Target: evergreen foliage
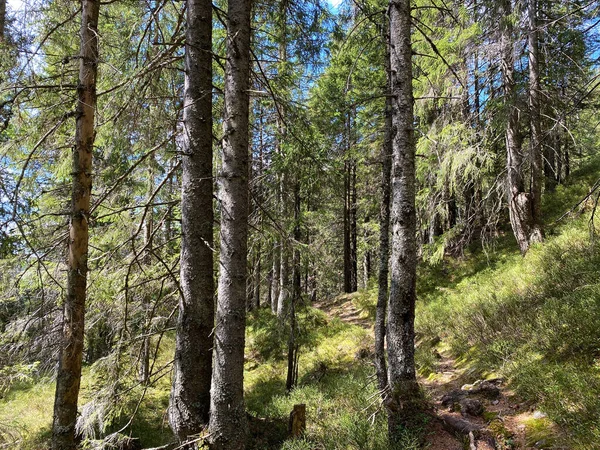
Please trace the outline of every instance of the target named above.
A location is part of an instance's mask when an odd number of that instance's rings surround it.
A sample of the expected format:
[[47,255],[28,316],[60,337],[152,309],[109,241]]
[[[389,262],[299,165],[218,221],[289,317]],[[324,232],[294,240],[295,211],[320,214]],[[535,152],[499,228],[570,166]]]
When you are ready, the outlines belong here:
[[[534,2],[537,28],[528,21],[528,0],[410,1],[414,109],[417,276],[416,363],[421,378],[436,375],[438,351],[451,353],[471,375],[501,374],[520,397],[548,413],[547,422],[527,424],[533,433],[557,424],[562,432],[555,444],[584,449],[600,440],[598,391],[600,343],[598,248],[600,40],[597,3],[578,0]],[[367,323],[375,319],[382,202],[381,182],[387,138],[399,129],[387,129],[389,4],[382,0],[346,0],[336,7],[326,0],[255,1],[252,6],[249,90],[248,196],[246,294],[245,403],[250,416],[248,448],[389,448],[386,420],[371,362],[372,332],[330,317],[317,309],[329,299],[351,299]],[[85,331],[78,429],[84,448],[118,432],[138,438],[144,447],[170,444],[175,439],[163,418],[169,403],[179,299],[182,220],[181,196],[185,76],[186,2],[177,0],[102,1],[97,36],[100,48],[93,158]],[[81,3],[68,0],[24,0],[21,5],[8,1],[0,41],[0,448],[38,449],[49,446],[52,400],[67,288],[67,256],[80,55],[79,42]],[[213,1],[212,70],[212,135],[202,137],[213,146],[213,178],[218,181],[227,162],[221,146],[236,133],[224,133],[227,58],[231,55],[226,0]],[[544,243],[529,239],[520,255],[508,175],[517,169],[523,203],[537,205]],[[229,212],[223,207],[224,185],[214,182],[214,281],[225,280],[222,254],[221,237]],[[301,440],[286,439],[287,416],[295,403],[308,403],[308,430]],[[399,434],[400,448],[420,448],[431,425],[420,420]],[[540,107],[534,112],[529,52],[533,30],[537,34]],[[538,115],[542,157],[541,200],[536,185],[535,122]],[[507,135],[511,133],[519,165],[511,167]],[[513,87],[507,90],[506,61],[512,60]],[[275,431],[264,434],[262,419]]]

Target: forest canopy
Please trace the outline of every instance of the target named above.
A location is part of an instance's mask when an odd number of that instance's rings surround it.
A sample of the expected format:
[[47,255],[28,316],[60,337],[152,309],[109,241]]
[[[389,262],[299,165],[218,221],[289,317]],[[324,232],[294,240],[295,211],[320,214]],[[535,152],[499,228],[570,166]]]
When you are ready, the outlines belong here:
[[[541,448],[593,448],[600,439],[599,415],[600,363],[597,209],[600,192],[600,13],[597,1],[515,0],[253,0],[0,0],[0,448],[191,448],[422,448],[439,443],[448,426],[475,447],[487,439],[499,448],[523,448],[542,440]],[[544,414],[525,426],[527,437],[499,426],[504,399],[478,415],[485,424],[464,433],[464,391],[447,415],[440,412],[444,391],[429,384],[449,364],[461,374],[447,388],[488,378],[520,397],[512,403]],[[34,396],[44,399],[39,423],[14,421],[9,409],[30,408]],[[289,412],[306,403],[307,423],[297,435],[287,427]],[[327,425],[344,431],[334,443]],[[528,442],[541,427],[551,435]],[[366,396],[344,401],[359,387]]]

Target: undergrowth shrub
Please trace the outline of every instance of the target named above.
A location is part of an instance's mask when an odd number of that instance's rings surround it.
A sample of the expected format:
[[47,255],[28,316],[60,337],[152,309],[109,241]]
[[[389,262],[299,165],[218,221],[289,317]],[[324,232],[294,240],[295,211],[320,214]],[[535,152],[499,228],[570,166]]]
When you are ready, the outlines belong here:
[[[587,218],[583,217],[563,227],[559,235],[548,238],[544,245],[532,247],[524,259],[516,254],[491,268],[464,279],[452,289],[446,289],[430,296],[427,303],[421,302],[417,314],[417,330],[422,337],[441,337],[449,346],[451,351],[473,370],[483,374],[499,370],[508,378],[517,393],[525,399],[538,403],[551,419],[568,430],[573,442],[590,442],[600,436],[600,399],[597,394],[600,390],[600,242],[590,240]],[[429,355],[418,359],[427,363]]]

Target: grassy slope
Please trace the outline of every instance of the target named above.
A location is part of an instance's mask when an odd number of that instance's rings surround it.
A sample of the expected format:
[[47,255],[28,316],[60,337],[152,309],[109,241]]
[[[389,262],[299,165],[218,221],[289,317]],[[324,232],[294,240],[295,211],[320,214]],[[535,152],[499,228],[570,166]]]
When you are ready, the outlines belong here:
[[[423,342],[430,342],[432,351],[439,340],[470,369],[477,373],[495,372],[507,377],[511,387],[525,400],[536,404],[568,434],[568,447],[586,449],[599,448],[600,436],[600,332],[600,241],[590,239],[590,212],[594,201],[585,202],[564,220],[556,223],[557,218],[586,194],[600,172],[597,164],[590,164],[585,169],[573,175],[575,182],[568,187],[561,186],[547,200],[544,206],[547,217],[547,239],[544,245],[532,248],[524,259],[520,256],[511,242],[503,242],[493,253],[470,255],[461,261],[447,261],[439,267],[423,269],[421,278],[420,303],[417,314],[417,330]],[[419,353],[421,368],[426,372],[435,359],[425,343]]]
[[[419,341],[418,360],[421,372],[426,374],[435,364],[434,349],[441,344],[452,352],[475,373],[496,372],[506,376],[511,386],[525,399],[535,403],[569,434],[570,448],[591,449],[600,439],[600,310],[600,243],[590,243],[588,224],[590,205],[586,204],[568,218],[547,228],[548,242],[531,250],[526,258],[521,258],[509,235],[500,238],[486,253],[476,252],[460,260],[446,260],[440,265],[420,268],[417,324]],[[299,387],[288,396],[284,390],[286,331],[276,327],[276,321],[266,309],[250,316],[247,337],[246,388],[247,407],[252,416],[266,419],[250,421],[255,438],[253,448],[282,447],[288,415],[295,403],[306,403],[308,428],[305,440],[283,442],[283,449],[386,449],[385,418],[379,413],[372,368],[368,355],[372,340],[369,331],[328,317],[320,311],[309,308],[301,313],[302,343],[300,361]],[[0,400],[0,448],[42,449],[48,440],[54,385],[43,381],[19,384]],[[146,391],[130,432],[141,439],[144,446],[160,445],[172,439],[164,418],[169,392],[169,376],[163,376]],[[575,183],[548,197],[544,209],[550,224],[586,194],[600,168],[598,164],[589,164],[585,170],[574,174]],[[105,423],[112,422],[114,430],[134,409],[144,389],[137,387],[118,399],[117,417],[105,415]],[[110,370],[111,362],[105,361],[85,371],[83,396],[89,397],[98,391],[95,380],[103,379]],[[376,293],[373,289],[355,298],[355,304],[372,317]],[[169,362],[173,351],[173,336],[165,336],[158,356],[157,367]],[[415,436],[407,433],[402,449],[417,448]],[[136,373],[130,367],[130,381]]]

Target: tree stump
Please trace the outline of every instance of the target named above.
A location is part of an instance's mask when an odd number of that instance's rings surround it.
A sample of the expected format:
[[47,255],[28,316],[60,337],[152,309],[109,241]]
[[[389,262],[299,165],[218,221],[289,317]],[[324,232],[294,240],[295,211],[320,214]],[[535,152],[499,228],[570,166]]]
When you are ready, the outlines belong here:
[[294,438],[302,436],[304,434],[306,427],[306,404],[298,404],[294,405],[293,409],[290,414],[289,425],[289,430],[292,437]]

